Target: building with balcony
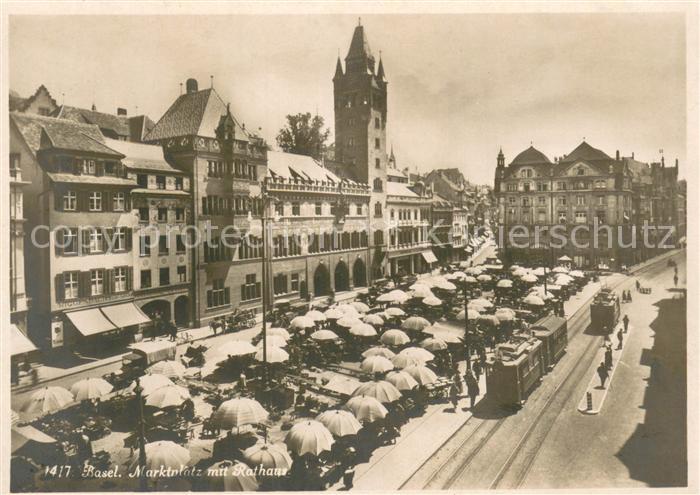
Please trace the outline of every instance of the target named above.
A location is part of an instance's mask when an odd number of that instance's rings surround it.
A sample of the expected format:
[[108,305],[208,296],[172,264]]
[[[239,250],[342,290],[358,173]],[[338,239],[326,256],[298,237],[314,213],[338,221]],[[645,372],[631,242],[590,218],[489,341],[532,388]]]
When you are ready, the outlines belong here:
[[27,320],[28,335],[38,345],[45,348],[67,345],[80,347],[89,350],[108,342],[129,342],[149,319],[134,305],[132,233],[138,219],[131,209],[130,191],[138,185],[128,177],[122,161],[124,155],[108,147],[98,127],[55,118],[26,114],[12,113],[10,117],[10,134],[11,150],[22,163],[23,176],[28,183],[25,187],[26,232],[31,232],[31,242],[25,243],[25,259],[31,259],[25,270],[27,295],[32,301]]
[[[633,241],[642,244],[641,224],[645,218],[653,219],[653,196],[662,175],[670,177],[666,184],[673,182],[673,174],[658,171],[661,167],[649,167],[629,159],[620,158],[619,151],[614,159],[584,141],[568,154],[553,161],[532,146],[519,154],[506,167],[503,152],[498,154],[494,189],[499,205],[498,221],[504,231],[502,238],[506,256],[512,261],[520,260],[548,262],[566,253],[580,267],[629,265],[640,260],[643,250],[633,247]],[[553,226],[567,239],[566,243],[552,238]],[[574,235],[577,242],[571,242]]]
[[138,216],[138,224],[133,228],[132,249],[134,271],[133,278],[134,301],[151,320],[157,317],[164,321],[172,321],[177,327],[189,327],[192,322],[192,300],[190,296],[192,287],[192,241],[195,235],[188,227],[192,219],[192,201],[190,177],[184,172],[172,166],[166,161],[162,146],[108,139],[104,139],[106,145],[124,155],[122,161],[129,179],[136,182],[137,186],[130,191],[131,209]]

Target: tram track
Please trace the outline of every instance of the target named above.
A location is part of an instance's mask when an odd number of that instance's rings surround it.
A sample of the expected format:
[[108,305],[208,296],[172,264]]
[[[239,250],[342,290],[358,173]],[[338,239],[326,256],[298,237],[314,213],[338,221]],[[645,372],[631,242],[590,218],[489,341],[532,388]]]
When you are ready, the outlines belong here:
[[[542,420],[546,416],[551,418],[542,438],[544,440],[553,426],[556,419],[573,393],[573,388],[564,396],[559,395],[562,388],[575,376],[581,377],[588,369],[595,354],[592,350],[598,348],[600,338],[593,338],[584,348],[579,358],[572,364],[570,369],[552,391],[532,423],[521,437],[515,447],[490,483],[489,488],[497,489],[526,443]],[[470,466],[476,457],[506,422],[510,416],[505,416],[492,423],[485,419],[463,440],[451,451],[456,452],[462,451],[470,442],[477,441],[475,445],[442,485],[442,489],[452,488]],[[662,263],[681,254],[677,253],[662,258],[644,267],[640,268],[628,277],[610,286],[613,290],[618,289],[626,284],[632,284],[632,278],[644,275],[654,278],[664,271],[666,265]],[[569,342],[585,331],[590,321],[589,304],[593,295],[569,318],[568,325],[570,329]],[[539,450],[539,446],[528,459],[523,470],[517,475],[516,488],[521,486],[530,470]],[[451,455],[433,472],[423,485],[423,489],[427,489],[436,480],[438,476],[454,459]],[[464,428],[459,428],[442,444],[441,449],[454,440]],[[551,409],[552,405],[556,399],[561,399],[561,406],[557,409]],[[398,489],[403,489],[413,477],[403,482]],[[424,468],[430,459],[428,459],[418,468],[417,472]],[[481,432],[486,425],[491,425],[487,431]],[[542,441],[538,444],[541,448]],[[552,410],[554,414],[548,414]]]
[[[598,339],[592,339],[587,345],[582,353],[581,357],[574,368],[556,388],[545,404],[542,410],[545,414],[538,414],[534,421],[525,432],[512,452],[491,483],[489,489],[498,489],[501,483],[528,441],[544,418],[549,417],[545,430],[538,437],[538,441],[533,452],[525,458],[524,466],[516,476],[513,485],[506,488],[516,489],[521,487],[530,471],[539,453],[544,442],[554,425],[557,418],[561,413],[576,389],[572,387],[565,396],[557,396],[560,389],[567,383],[577,370],[584,370],[576,375],[581,379],[588,370],[595,354],[590,351],[598,346]],[[664,273],[665,265],[659,265],[663,259],[639,270],[635,275],[647,274],[646,279],[654,279]],[[626,284],[631,284],[631,280],[625,279],[613,285],[612,289],[616,289]],[[556,398],[562,399],[559,407],[554,409],[549,408]],[[586,363],[586,367],[580,367],[582,363]],[[588,325],[583,325],[579,328],[586,328]]]

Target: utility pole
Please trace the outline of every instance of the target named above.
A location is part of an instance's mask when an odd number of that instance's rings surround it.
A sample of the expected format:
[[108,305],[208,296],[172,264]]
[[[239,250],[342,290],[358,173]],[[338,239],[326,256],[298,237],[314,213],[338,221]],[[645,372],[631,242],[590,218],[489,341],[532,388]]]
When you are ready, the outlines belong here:
[[136,386],[134,390],[136,397],[138,412],[138,429],[139,451],[139,465],[140,469],[139,484],[139,489],[143,492],[148,491],[146,472],[145,430],[144,422],[143,401],[142,393],[143,389],[140,384],[140,378],[136,378]]
[[470,351],[471,353],[470,345],[469,328],[468,305],[469,298],[468,297],[468,285],[466,281],[463,281],[464,287],[464,301],[465,323],[465,340],[466,362],[467,370],[471,369],[470,358]]

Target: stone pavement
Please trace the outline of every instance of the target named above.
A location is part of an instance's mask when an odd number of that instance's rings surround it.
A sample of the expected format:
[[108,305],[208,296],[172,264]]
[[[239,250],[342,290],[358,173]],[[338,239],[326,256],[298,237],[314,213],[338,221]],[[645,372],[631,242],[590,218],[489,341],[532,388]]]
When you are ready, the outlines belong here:
[[[623,333],[623,337],[622,348],[618,348],[617,331],[623,327],[623,323],[619,323],[614,329],[610,336],[613,353],[612,369],[608,371],[609,375],[603,388],[600,384],[600,379],[596,369],[593,374],[586,390],[583,395],[577,409],[582,413],[587,414],[598,414],[603,406],[606,397],[611,386],[613,377],[618,364],[621,359],[623,350],[632,330],[631,326],[628,327],[628,333]],[[598,352],[597,357],[592,361],[597,364],[604,362],[605,352],[605,345],[603,345]]]

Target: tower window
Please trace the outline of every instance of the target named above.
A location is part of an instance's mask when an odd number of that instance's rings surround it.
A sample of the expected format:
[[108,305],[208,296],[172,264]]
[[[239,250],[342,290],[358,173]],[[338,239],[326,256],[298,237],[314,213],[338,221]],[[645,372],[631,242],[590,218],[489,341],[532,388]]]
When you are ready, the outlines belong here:
[[375,138],[375,149],[380,149],[380,140],[379,138]]
[[379,158],[376,158],[375,161],[375,168],[379,169],[381,166],[381,162]]
[[380,129],[380,119],[377,117],[376,116],[374,123],[375,121],[375,129]]

